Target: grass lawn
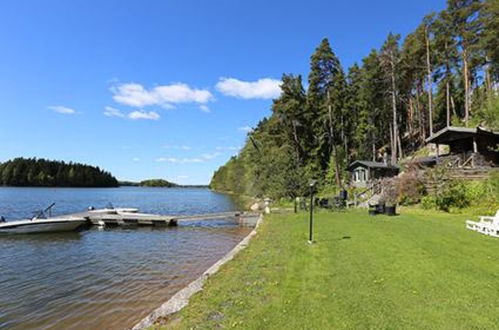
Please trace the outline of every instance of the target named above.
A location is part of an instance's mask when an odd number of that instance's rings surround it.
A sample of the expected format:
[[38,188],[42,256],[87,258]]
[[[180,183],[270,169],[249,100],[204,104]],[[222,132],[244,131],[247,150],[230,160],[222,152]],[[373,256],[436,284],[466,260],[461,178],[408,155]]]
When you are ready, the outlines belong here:
[[499,240],[466,230],[463,224],[467,216],[409,209],[404,209],[399,217],[369,217],[366,210],[357,210],[340,213],[316,212],[315,233],[316,244],[308,245],[308,214],[276,214],[267,217],[249,247],[222,268],[220,272],[208,280],[204,290],[192,298],[189,306],[173,317],[167,325],[167,329],[216,328],[269,329],[405,329],[409,328],[428,329],[499,329]]

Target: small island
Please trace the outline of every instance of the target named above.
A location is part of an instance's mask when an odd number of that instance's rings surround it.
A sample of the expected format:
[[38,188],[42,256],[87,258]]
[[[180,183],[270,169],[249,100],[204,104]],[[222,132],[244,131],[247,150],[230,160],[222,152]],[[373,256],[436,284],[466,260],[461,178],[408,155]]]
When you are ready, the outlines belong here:
[[118,187],[118,181],[112,174],[97,167],[78,163],[40,159],[34,158],[16,158],[0,164],[0,186],[33,187]]
[[138,185],[140,186],[147,187],[158,187],[171,188],[180,186],[176,184],[163,179],[147,179],[149,180],[145,180],[141,181]]

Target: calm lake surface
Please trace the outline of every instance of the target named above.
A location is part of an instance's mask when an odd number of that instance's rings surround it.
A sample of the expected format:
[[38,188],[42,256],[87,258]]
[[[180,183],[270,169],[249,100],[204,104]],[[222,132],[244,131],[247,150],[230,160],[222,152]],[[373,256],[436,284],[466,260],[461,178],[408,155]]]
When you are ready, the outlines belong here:
[[[194,279],[236,245],[252,229],[224,220],[189,223],[180,227],[163,228],[143,227],[139,228],[99,230],[95,228],[82,232],[27,235],[0,235],[0,328],[19,329],[120,329],[132,326],[187,284]],[[0,214],[9,220],[31,217],[31,211],[43,208],[52,203],[56,203],[53,215],[83,211],[89,206],[100,208],[111,202],[117,207],[137,207],[144,212],[168,214],[193,214],[236,210],[236,205],[228,196],[212,192],[207,189],[178,189],[125,187],[100,189],[70,188],[0,188]]]

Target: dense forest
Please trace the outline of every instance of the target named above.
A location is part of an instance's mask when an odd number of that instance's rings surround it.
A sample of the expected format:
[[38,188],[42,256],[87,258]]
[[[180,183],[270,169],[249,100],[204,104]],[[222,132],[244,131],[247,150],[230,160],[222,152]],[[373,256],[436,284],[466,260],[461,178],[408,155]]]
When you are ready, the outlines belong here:
[[102,170],[98,167],[75,163],[67,163],[60,161],[53,161],[33,158],[29,159],[21,158],[16,158],[0,164],[0,185],[7,186],[29,186],[52,187],[114,187],[118,186],[118,181],[109,173]]
[[149,187],[164,187],[168,188],[177,187],[179,186],[176,184],[163,179],[148,179],[150,180],[145,180],[141,181],[138,185],[140,186]]
[[290,197],[306,194],[306,183],[313,178],[318,180],[322,188],[344,186],[346,179],[345,169],[350,162],[357,159],[380,160],[383,154],[389,154],[391,163],[395,163],[423,146],[426,138],[446,126],[484,127],[499,130],[499,0],[448,0],[446,9],[438,13],[432,13],[423,18],[419,26],[402,41],[399,34],[390,33],[379,49],[374,49],[358,64],[354,64],[345,73],[327,38],[322,41],[311,56],[307,90],[304,89],[301,75],[283,74],[280,97],[273,101],[271,117],[264,118],[248,136],[246,144],[240,153],[215,172],[210,185],[212,189],[253,196]]

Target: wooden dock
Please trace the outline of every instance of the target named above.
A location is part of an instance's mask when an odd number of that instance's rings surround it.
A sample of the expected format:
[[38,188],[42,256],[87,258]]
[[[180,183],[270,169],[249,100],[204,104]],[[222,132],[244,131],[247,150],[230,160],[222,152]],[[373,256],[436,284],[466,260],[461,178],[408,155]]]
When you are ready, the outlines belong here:
[[176,226],[182,222],[204,221],[211,220],[223,220],[230,219],[242,225],[252,226],[255,225],[258,217],[258,213],[242,212],[227,212],[203,214],[191,215],[164,215],[152,214],[136,212],[129,212],[110,209],[100,209],[96,210],[91,210],[84,212],[61,216],[59,217],[69,217],[67,216],[82,217],[88,219],[89,223],[93,225],[106,226]]

